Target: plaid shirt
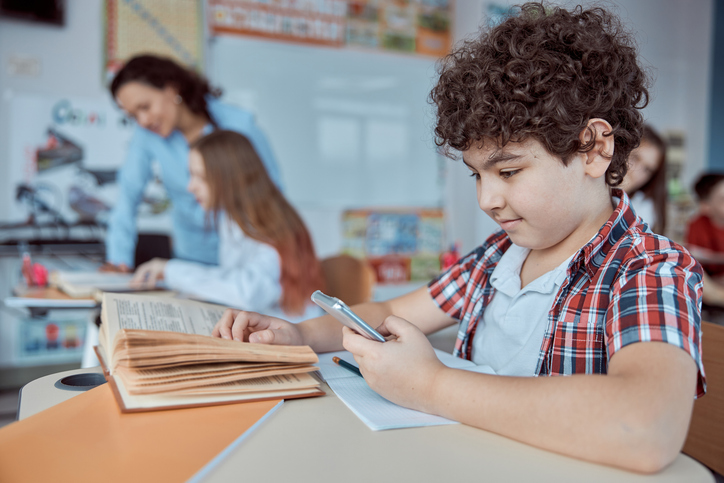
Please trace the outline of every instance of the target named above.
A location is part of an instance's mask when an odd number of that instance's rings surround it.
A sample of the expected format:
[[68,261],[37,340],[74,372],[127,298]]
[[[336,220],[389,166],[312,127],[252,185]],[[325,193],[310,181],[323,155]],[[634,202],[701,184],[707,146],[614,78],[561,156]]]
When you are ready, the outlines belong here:
[[[613,195],[620,198],[617,208],[595,237],[575,254],[568,268],[566,280],[562,284],[548,315],[549,322],[540,351],[536,372],[540,375],[607,374],[608,361],[615,352],[632,343],[650,341],[668,342],[687,351],[696,362],[698,369],[697,397],[705,394],[705,379],[701,356],[701,315],[702,269],[686,249],[666,238],[652,233],[646,224],[636,217],[627,195],[622,190],[614,190]],[[463,258],[428,285],[429,292],[436,303],[447,315],[460,321],[457,340],[453,355],[471,360],[472,343],[476,328],[495,292],[490,283],[490,278],[499,260],[512,243],[505,231],[498,231],[489,237],[485,243]]]

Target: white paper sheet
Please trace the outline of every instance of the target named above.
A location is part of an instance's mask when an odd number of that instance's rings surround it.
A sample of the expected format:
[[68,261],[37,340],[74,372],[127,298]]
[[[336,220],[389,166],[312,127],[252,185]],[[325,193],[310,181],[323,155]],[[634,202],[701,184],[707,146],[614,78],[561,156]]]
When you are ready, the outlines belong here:
[[[372,430],[381,430],[451,424],[458,424],[457,422],[437,416],[402,407],[385,399],[371,389],[364,379],[341,367],[334,363],[332,358],[336,356],[356,366],[353,356],[347,351],[320,354],[318,366],[322,375],[330,387],[345,404],[351,410]],[[449,367],[480,371],[473,362],[454,357],[448,353],[436,349],[437,356],[443,363]]]

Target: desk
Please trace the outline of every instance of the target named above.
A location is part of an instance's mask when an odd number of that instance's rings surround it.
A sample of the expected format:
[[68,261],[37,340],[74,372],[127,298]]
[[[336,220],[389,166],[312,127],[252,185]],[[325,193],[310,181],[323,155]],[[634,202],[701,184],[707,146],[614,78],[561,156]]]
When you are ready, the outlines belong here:
[[[485,481],[590,482],[713,483],[714,477],[705,467],[686,455],[680,454],[671,466],[655,476],[645,476],[577,460],[538,449],[495,434],[464,425],[451,425],[372,432],[340,401],[328,387],[323,387],[328,396],[288,401],[208,476],[208,482],[271,481],[370,483],[376,481],[415,482],[481,480]],[[81,393],[55,388],[56,381],[68,375],[84,372],[100,372],[99,368],[68,371],[39,378],[22,388],[19,406],[19,420]]]

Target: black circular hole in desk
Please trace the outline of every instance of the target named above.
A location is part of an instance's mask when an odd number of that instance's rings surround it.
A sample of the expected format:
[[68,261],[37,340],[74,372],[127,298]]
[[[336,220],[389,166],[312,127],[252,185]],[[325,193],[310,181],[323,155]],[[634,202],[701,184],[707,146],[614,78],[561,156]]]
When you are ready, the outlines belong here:
[[60,379],[55,383],[55,387],[61,389],[77,391],[84,391],[100,385],[106,383],[105,377],[101,374],[97,373],[83,373],[79,374],[76,374],[64,377]]

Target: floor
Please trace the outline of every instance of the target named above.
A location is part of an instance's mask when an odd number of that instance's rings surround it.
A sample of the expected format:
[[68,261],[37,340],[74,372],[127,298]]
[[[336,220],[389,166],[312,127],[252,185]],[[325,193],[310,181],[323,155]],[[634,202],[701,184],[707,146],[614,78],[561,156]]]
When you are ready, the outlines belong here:
[[15,421],[18,404],[19,388],[15,389],[6,389],[0,391],[0,428]]

